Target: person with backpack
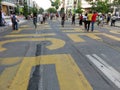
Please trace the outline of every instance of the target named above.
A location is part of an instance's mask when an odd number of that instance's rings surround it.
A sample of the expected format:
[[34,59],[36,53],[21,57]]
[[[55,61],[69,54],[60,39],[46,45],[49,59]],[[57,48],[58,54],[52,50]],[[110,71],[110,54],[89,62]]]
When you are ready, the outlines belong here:
[[13,30],[18,30],[18,23],[19,21],[16,14],[14,12],[13,15],[12,14],[11,19]]

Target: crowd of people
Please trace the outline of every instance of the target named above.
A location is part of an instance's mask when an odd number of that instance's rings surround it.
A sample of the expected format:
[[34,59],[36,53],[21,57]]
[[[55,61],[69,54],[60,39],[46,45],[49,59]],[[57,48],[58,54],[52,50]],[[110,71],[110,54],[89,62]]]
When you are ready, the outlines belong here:
[[[112,26],[115,26],[116,18],[115,14],[111,15],[110,13],[106,14],[99,13],[90,11],[89,12],[82,14],[78,14],[78,17],[76,14],[70,14],[68,17],[68,15],[64,13],[60,14],[56,13],[49,13],[51,14],[45,13],[41,14],[33,13],[29,18],[29,19],[31,18],[33,19],[33,23],[36,29],[37,27],[37,23],[44,24],[46,21],[48,17],[51,21],[53,18],[57,18],[60,17],[61,19],[61,26],[64,27],[65,21],[66,20],[68,20],[68,18],[71,18],[71,24],[74,25],[75,25],[76,18],[77,19],[79,20],[79,25],[81,25],[79,26],[84,25],[84,29],[88,32],[90,31],[94,31],[94,25],[96,22],[99,27],[103,27],[104,25],[104,24]],[[11,19],[13,30],[18,30],[18,24],[19,20],[16,14],[14,13],[12,13],[10,17]],[[5,24],[6,22],[4,18],[4,13],[2,13],[2,20]],[[77,16],[77,18],[75,17]]]
[[[84,25],[84,29],[89,32],[90,31],[90,27],[91,27],[91,31],[94,31],[94,25],[96,22],[99,27],[101,26],[102,28],[106,23],[106,25],[115,26],[115,23],[117,18],[115,14],[111,15],[110,13],[106,14],[105,14],[94,12],[88,11],[90,12],[88,12],[84,14],[79,14],[78,18],[79,20],[79,25]],[[61,25],[64,26],[64,23],[66,19],[64,18],[66,17],[64,12],[61,16]],[[75,25],[75,20],[77,19],[75,14],[72,14],[71,19],[71,24]]]

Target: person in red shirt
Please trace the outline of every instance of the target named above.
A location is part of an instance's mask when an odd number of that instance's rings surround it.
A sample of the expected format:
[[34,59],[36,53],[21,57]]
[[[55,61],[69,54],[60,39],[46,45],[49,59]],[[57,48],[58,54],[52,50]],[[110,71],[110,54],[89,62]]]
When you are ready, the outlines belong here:
[[91,31],[95,30],[94,29],[94,24],[96,21],[97,13],[95,11],[92,16],[92,18],[91,23],[92,21],[91,27]]
[[82,25],[83,19],[83,15],[81,13],[79,16],[79,25]]

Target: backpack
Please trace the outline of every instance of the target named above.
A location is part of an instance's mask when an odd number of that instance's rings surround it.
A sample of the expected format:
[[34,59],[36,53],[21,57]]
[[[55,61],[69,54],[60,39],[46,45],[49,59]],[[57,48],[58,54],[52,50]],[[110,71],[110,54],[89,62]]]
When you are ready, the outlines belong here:
[[16,21],[16,16],[14,15],[13,14],[12,21],[13,23],[18,21]]

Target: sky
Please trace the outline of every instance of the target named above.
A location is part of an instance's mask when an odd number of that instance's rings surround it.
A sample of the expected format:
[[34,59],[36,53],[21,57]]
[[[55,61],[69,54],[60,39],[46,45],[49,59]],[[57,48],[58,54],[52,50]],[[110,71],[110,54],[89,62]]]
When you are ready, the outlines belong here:
[[41,7],[46,10],[47,9],[51,6],[51,4],[50,0],[33,0],[36,1],[37,4]]

